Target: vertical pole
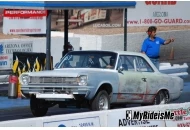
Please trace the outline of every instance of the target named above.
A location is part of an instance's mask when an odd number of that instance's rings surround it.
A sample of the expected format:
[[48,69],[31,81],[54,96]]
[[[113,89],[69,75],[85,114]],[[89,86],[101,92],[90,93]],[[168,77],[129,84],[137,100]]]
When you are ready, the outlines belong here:
[[51,12],[52,14],[51,10],[47,10],[47,14],[46,25],[46,70],[50,70],[50,65],[51,59],[50,61],[51,55]]
[[127,8],[125,8],[124,11],[124,51],[127,51]]
[[62,54],[62,58],[67,52],[68,54],[68,10],[64,10],[64,50]]

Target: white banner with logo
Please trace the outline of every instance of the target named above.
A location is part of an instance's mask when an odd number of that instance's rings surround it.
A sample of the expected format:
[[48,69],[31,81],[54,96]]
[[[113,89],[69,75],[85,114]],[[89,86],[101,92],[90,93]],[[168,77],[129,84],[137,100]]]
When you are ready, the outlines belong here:
[[107,126],[110,127],[165,127],[165,123],[164,120],[140,120],[142,121],[136,120],[127,120],[126,117],[126,110],[124,109],[120,109],[122,110],[118,110],[116,113],[116,111],[114,112],[110,112],[108,113],[107,124],[108,122]]
[[[184,126],[189,127],[190,104],[189,102],[187,103],[179,103],[159,105],[155,105],[143,107],[133,107],[125,109],[119,109],[104,111],[84,112],[69,114],[55,115],[38,118],[32,118],[16,120],[6,121],[0,122],[0,126],[3,127],[32,127],[30,126],[39,127],[176,127],[180,127]],[[126,112],[130,110],[134,112],[135,111],[141,111],[139,112],[147,111],[162,112],[171,111],[175,116],[174,120],[169,118],[169,120],[158,119],[156,120],[153,119],[149,120],[127,120],[128,116]],[[159,114],[153,116],[154,118],[160,116]],[[182,116],[182,118],[176,118],[176,116]],[[168,114],[167,117],[171,117]],[[147,114],[146,117],[148,116]]]
[[96,117],[91,117],[81,118],[75,119],[61,120],[57,121],[45,122],[43,123],[44,127],[100,127],[100,121],[98,116]]
[[190,25],[190,16],[188,12],[190,12],[190,2],[188,1],[137,1],[136,3],[136,7],[134,8],[128,9],[127,16],[127,26],[152,26],[150,25],[158,26],[162,26],[181,25]]
[[47,11],[45,10],[12,10],[6,9],[4,10],[3,27],[3,33],[6,34],[45,34],[46,32],[46,21]]
[[168,110],[170,110],[170,111],[175,113],[175,117],[176,116],[174,120],[166,120],[165,123],[166,121],[166,126],[169,127],[190,127],[190,106],[188,105],[179,106],[181,105],[177,106],[179,107],[174,107]]
[[11,67],[12,63],[12,55],[8,54],[0,54],[0,69],[7,69],[5,68],[9,69]]
[[12,68],[13,58],[13,52],[33,52],[33,42],[31,41],[18,41],[20,42],[16,41],[18,42],[14,41],[16,42],[12,41],[14,42],[0,42],[0,68]]

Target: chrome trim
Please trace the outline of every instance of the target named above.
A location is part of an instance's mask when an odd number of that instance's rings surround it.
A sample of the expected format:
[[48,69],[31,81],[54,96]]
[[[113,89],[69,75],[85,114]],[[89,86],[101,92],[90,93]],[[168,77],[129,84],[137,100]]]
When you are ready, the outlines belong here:
[[77,84],[75,85],[79,84],[77,82],[77,77],[44,77],[30,76],[30,82],[27,84]]

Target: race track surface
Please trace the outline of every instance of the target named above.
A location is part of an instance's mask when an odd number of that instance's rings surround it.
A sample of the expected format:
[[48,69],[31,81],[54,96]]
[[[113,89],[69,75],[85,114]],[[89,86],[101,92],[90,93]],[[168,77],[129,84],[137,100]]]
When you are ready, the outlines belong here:
[[[29,100],[21,99],[8,99],[8,97],[0,97],[0,121],[4,121],[20,119],[31,118],[35,118],[31,113],[29,106]],[[78,109],[73,107],[67,108],[60,108],[57,106],[53,106],[55,107],[50,108],[46,116],[60,115],[63,114],[69,114],[83,112],[87,112],[90,110],[88,109]],[[186,82],[184,86],[184,90],[181,96],[178,100],[169,103],[179,103],[190,102],[190,97],[189,99],[190,91],[190,82]],[[131,105],[126,105],[126,108],[133,107],[140,107],[140,105],[136,104],[129,104]],[[118,109],[120,108],[116,108],[114,109]]]

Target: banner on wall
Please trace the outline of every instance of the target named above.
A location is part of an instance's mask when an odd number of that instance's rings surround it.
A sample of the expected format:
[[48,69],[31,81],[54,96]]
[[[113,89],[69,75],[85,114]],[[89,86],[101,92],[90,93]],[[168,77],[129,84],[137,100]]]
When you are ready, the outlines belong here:
[[47,122],[43,122],[43,126],[46,127],[100,127],[100,120],[98,116],[94,117],[90,117],[82,118],[75,119],[61,120]]
[[[84,26],[89,23],[95,23],[101,20],[105,20],[107,15],[107,10],[105,9],[76,9],[72,10],[69,10],[69,28],[76,28]],[[62,20],[64,20],[63,18]]]
[[136,7],[133,9],[128,9],[127,18],[127,26],[148,26],[152,25],[159,26],[163,26],[182,25],[190,25],[190,15],[186,12],[189,12],[190,11],[189,6],[190,6],[190,2],[186,1],[137,1]]
[[8,54],[0,54],[0,69],[10,68],[11,64],[11,59],[12,55]]
[[126,119],[126,114],[127,116],[126,110],[122,109],[124,110],[121,110],[117,112],[109,112],[108,115],[108,127],[165,127],[165,123],[164,120],[130,120]]
[[46,32],[46,21],[47,11],[45,10],[28,10],[18,9],[14,10],[10,9],[4,9],[3,26],[3,33],[6,34],[45,34]]
[[18,42],[14,41],[16,42],[0,42],[0,68],[4,69],[5,68],[10,68],[12,67],[13,59],[13,53],[16,52],[33,52],[33,42],[31,41],[18,41],[20,42],[16,41]]
[[169,111],[174,112],[176,117],[178,117],[173,120],[166,120],[165,122],[167,127],[190,127],[190,107],[188,106],[180,106],[177,108],[172,108],[167,110],[171,110]]
[[[186,1],[136,1],[136,8],[129,8],[127,14],[127,27],[145,26],[149,26],[153,25],[158,26],[164,26],[185,25],[190,25],[190,15],[187,13],[190,12],[189,5],[190,7],[190,2]],[[68,16],[69,19],[68,24],[69,29],[75,29],[86,30],[83,28],[120,28],[124,26],[124,13],[123,9],[74,9],[68,11],[69,15]],[[46,34],[46,22],[47,10],[17,10],[5,9],[3,15],[4,15],[3,20],[3,33],[6,34]],[[51,24],[52,30],[59,30],[59,31],[64,29],[64,10],[53,10],[52,15],[52,19]]]
[[81,10],[73,10],[73,16],[77,18],[82,20],[83,23],[87,23],[95,20],[105,19],[106,17],[106,10],[104,9],[85,9]]

